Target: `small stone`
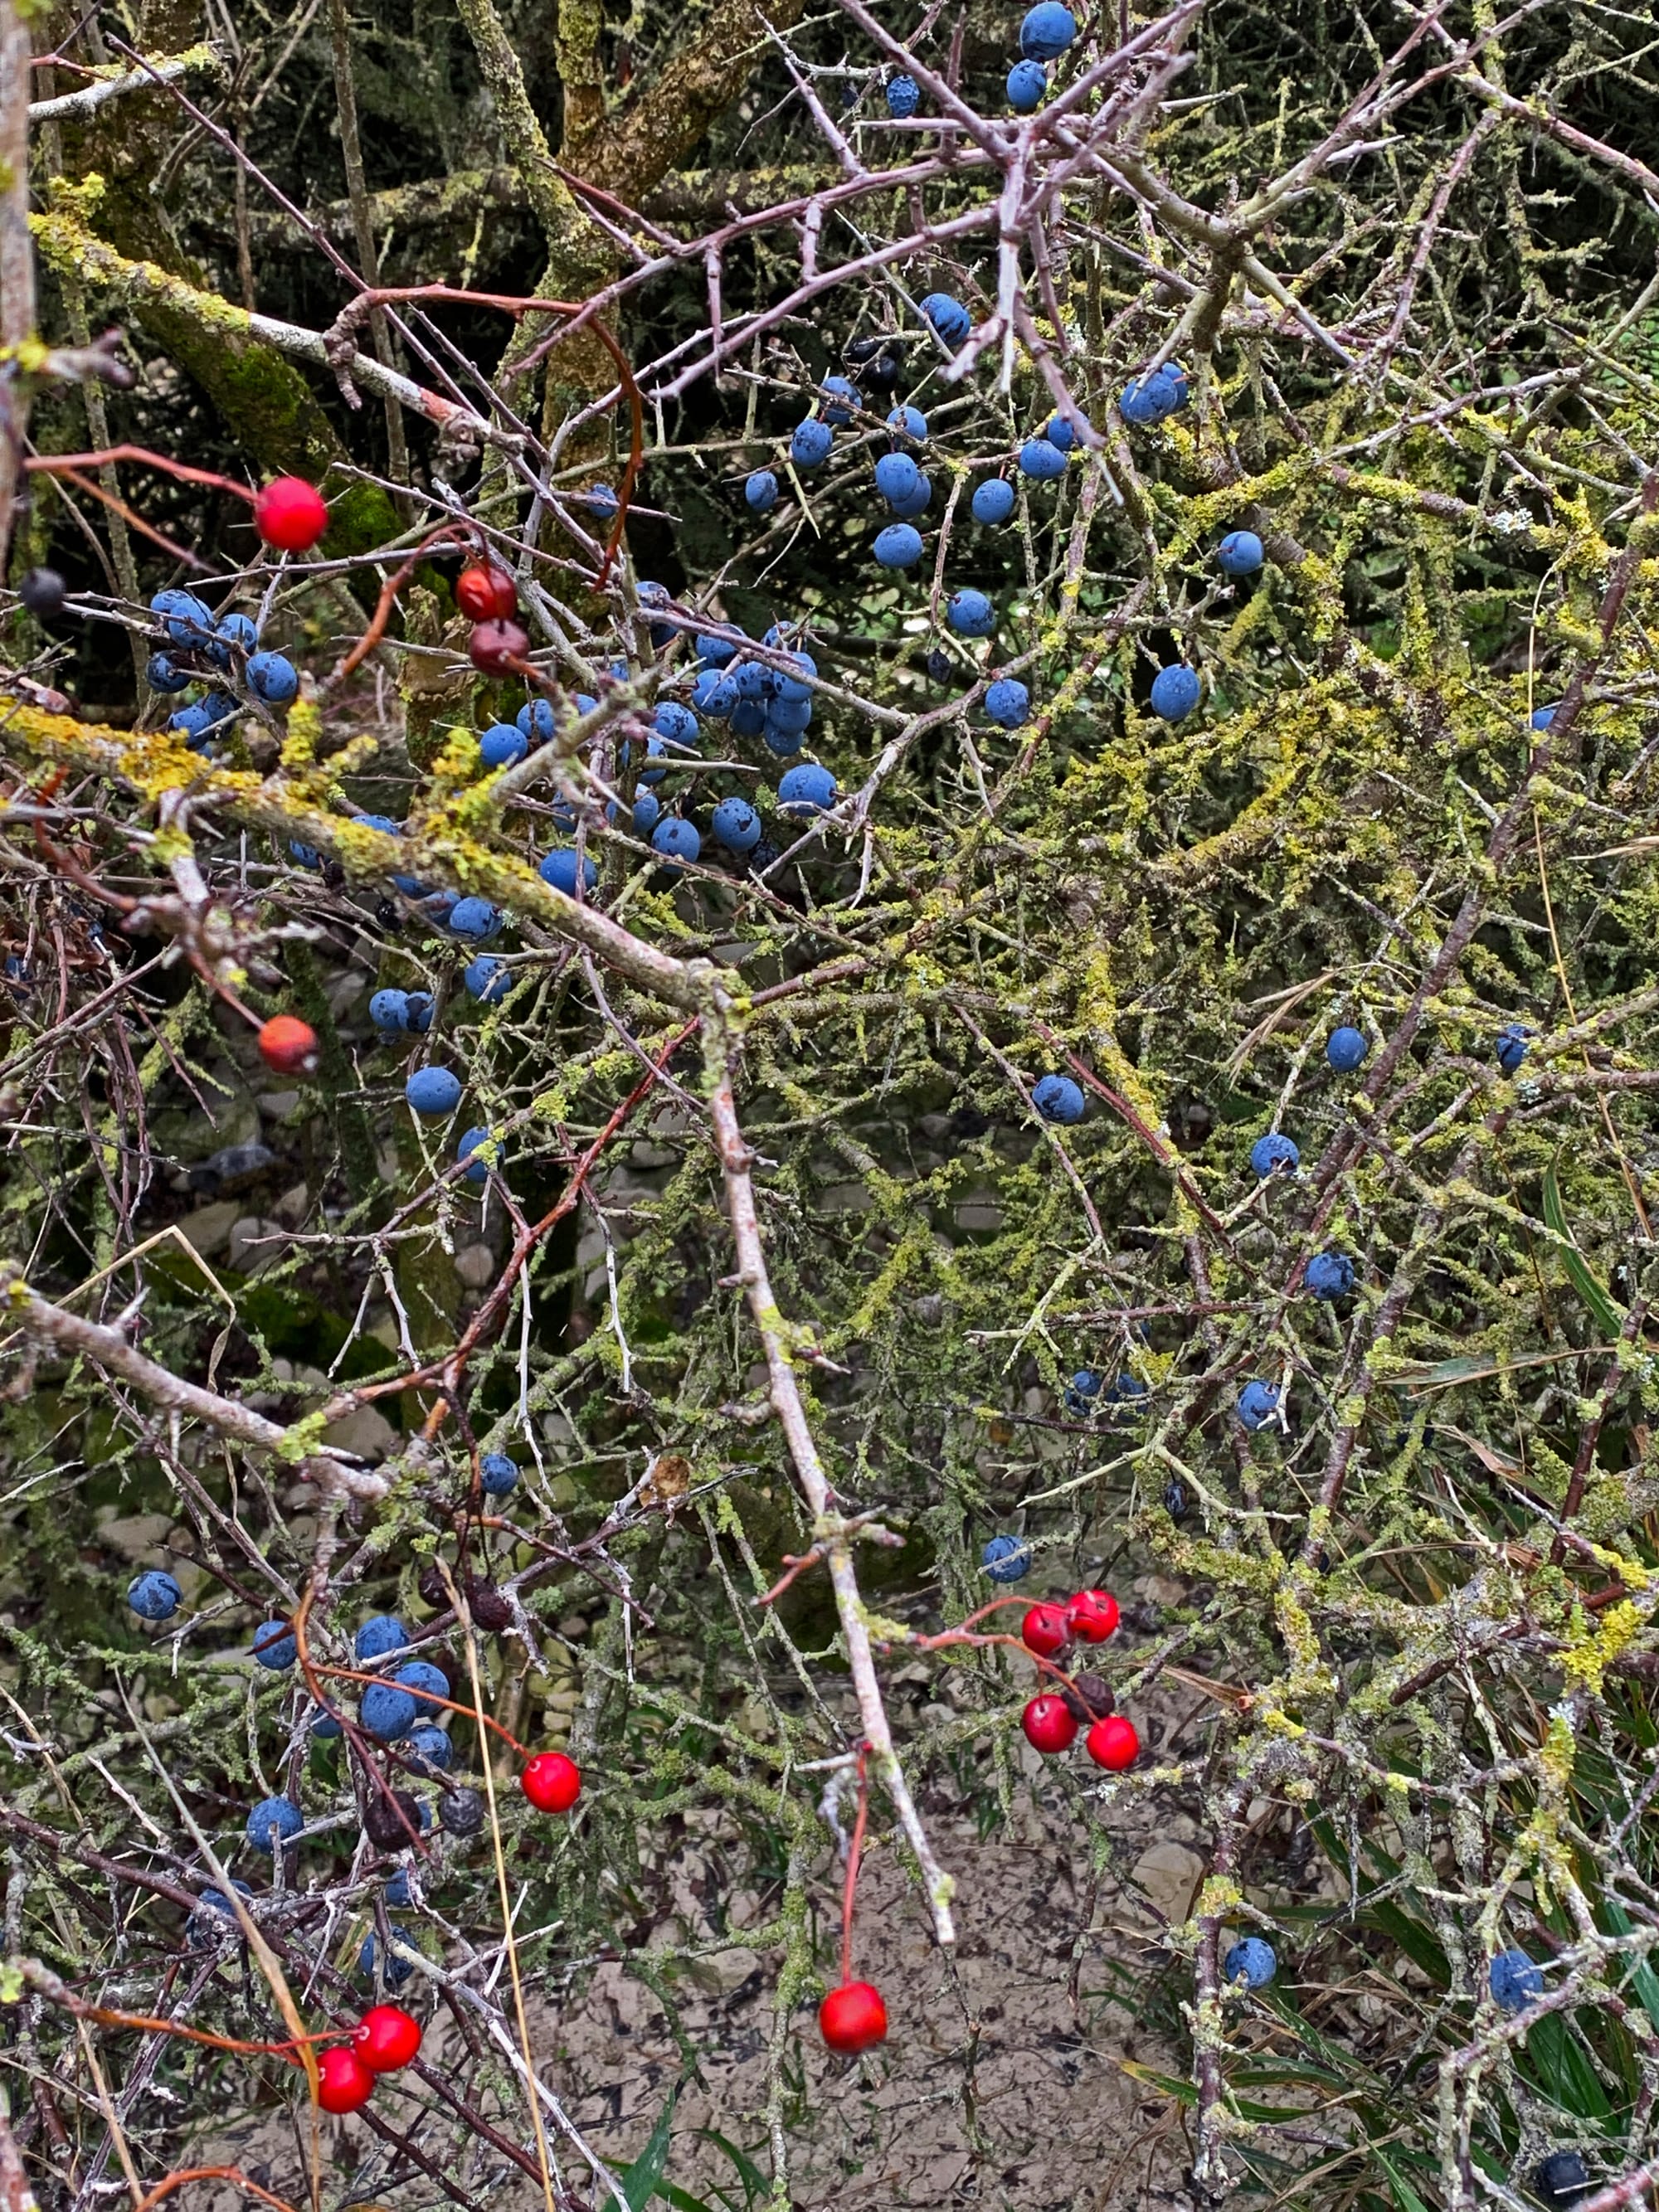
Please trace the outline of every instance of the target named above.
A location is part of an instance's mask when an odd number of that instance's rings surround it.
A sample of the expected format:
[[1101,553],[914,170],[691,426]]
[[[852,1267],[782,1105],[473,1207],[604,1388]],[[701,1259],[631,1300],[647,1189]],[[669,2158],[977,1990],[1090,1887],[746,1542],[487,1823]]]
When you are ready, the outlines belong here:
[[201,1206],[185,1217],[179,1225],[179,1231],[192,1249],[204,1260],[214,1259],[227,1248],[233,1224],[242,1216],[240,1203],[233,1198]]
[[492,1283],[497,1272],[497,1261],[489,1246],[483,1243],[474,1243],[462,1247],[456,1252],[453,1263],[456,1275],[465,1288],[476,1291],[485,1289]]
[[1153,1844],[1143,1853],[1131,1871],[1131,1881],[1169,1922],[1177,1924],[1186,1921],[1204,1875],[1204,1863],[1198,1854],[1178,1843],[1166,1840]]
[[297,1089],[262,1093],[257,1100],[259,1113],[269,1120],[281,1121],[286,1120],[299,1105],[304,1094]]
[[283,1257],[288,1237],[282,1224],[253,1215],[245,1215],[234,1221],[228,1234],[227,1256],[231,1267],[253,1277],[267,1271]]

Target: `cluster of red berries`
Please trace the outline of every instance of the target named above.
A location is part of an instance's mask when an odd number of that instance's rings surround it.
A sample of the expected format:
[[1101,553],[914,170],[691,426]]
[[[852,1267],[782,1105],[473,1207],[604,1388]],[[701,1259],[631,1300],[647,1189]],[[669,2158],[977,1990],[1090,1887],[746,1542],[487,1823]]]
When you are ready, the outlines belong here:
[[319,2057],[318,2100],[323,2111],[343,2115],[357,2110],[368,2100],[379,2075],[402,2069],[415,2058],[422,2040],[422,2027],[410,2014],[396,2006],[377,2005],[365,2014],[354,2031],[350,2043],[329,2049]]
[[[1069,1749],[1084,1719],[1091,1719],[1085,1747],[1096,1764],[1111,1772],[1123,1772],[1132,1766],[1141,1751],[1138,1732],[1126,1717],[1110,1711],[1110,1694],[1097,1677],[1085,1676],[1072,1691],[1036,1695],[1026,1705],[1021,1722],[1026,1738],[1040,1753],[1056,1754]],[[1028,1609],[1022,1625],[1022,1640],[1030,1651],[1044,1658],[1054,1659],[1075,1640],[1091,1645],[1105,1642],[1118,1628],[1121,1608],[1109,1592],[1091,1589],[1078,1593],[1064,1602],[1041,1602]]]
[[519,596],[512,576],[491,562],[470,565],[462,571],[456,586],[457,605],[475,623],[469,643],[469,654],[474,666],[487,675],[507,675],[529,650],[528,635],[516,620]]

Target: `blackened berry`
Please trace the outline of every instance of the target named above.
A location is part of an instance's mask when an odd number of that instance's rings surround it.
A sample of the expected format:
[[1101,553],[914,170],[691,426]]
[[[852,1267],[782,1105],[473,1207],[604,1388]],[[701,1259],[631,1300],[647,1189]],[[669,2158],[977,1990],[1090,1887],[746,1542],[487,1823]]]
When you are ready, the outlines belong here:
[[372,1787],[363,1826],[371,1843],[382,1849],[394,1849],[409,1844],[412,1837],[419,1834],[421,1826],[418,1803],[408,1791],[399,1790],[386,1793]]
[[418,1592],[424,1602],[434,1607],[444,1608],[448,1607],[451,1601],[443,1572],[435,1563],[423,1568],[417,1580]]
[[1113,1692],[1103,1677],[1095,1672],[1085,1672],[1075,1676],[1071,1686],[1060,1692],[1068,1709],[1080,1724],[1105,1717],[1115,1711]]
[[468,1593],[468,1603],[474,1621],[478,1627],[490,1632],[496,1632],[511,1626],[514,1618],[511,1602],[499,1589],[486,1581],[471,1584]]
[[1189,1502],[1185,1486],[1179,1478],[1172,1477],[1166,1485],[1164,1492],[1164,1504],[1171,1520],[1179,1522],[1187,1516]]
[[480,1793],[470,1788],[462,1787],[445,1793],[438,1802],[438,1813],[441,1824],[447,1832],[459,1836],[468,1836],[477,1833],[483,1824],[485,1808]]
[[21,604],[32,615],[43,619],[55,617],[63,612],[67,590],[64,577],[53,568],[41,567],[29,569],[21,580],[17,587]]
[[943,648],[936,647],[930,651],[927,658],[926,666],[928,676],[934,683],[942,684],[951,681],[953,672],[953,664],[949,654]]

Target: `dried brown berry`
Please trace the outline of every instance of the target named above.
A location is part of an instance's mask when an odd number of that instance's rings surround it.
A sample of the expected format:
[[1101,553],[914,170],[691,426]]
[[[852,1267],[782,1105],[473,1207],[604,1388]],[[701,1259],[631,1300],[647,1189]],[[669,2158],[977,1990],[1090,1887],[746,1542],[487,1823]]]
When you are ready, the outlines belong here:
[[477,1833],[484,1823],[484,1803],[480,1793],[470,1788],[461,1787],[445,1793],[438,1802],[438,1814],[441,1825],[447,1832],[459,1836],[468,1836]]
[[1108,1716],[1115,1711],[1115,1699],[1109,1686],[1103,1676],[1094,1672],[1085,1672],[1073,1677],[1073,1686],[1060,1692],[1068,1709],[1081,1724]]
[[514,1616],[510,1601],[495,1584],[486,1582],[475,1582],[469,1586],[468,1603],[474,1622],[479,1628],[489,1632],[496,1632],[511,1626]]

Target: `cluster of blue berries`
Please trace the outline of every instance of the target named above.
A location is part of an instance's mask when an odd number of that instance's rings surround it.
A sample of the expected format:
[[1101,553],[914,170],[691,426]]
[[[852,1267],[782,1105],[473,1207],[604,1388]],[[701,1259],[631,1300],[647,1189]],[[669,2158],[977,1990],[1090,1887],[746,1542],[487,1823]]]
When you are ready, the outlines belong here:
[[1020,31],[1021,59],[1009,70],[1006,87],[1009,105],[1018,113],[1032,113],[1041,103],[1049,84],[1046,64],[1058,59],[1070,48],[1077,35],[1077,22],[1070,9],[1055,0],[1042,0],[1024,16]]
[[162,644],[149,659],[145,675],[153,690],[166,696],[181,694],[198,681],[207,685],[201,696],[171,716],[168,727],[183,735],[191,750],[204,750],[213,735],[227,733],[242,708],[235,687],[268,707],[287,706],[298,694],[298,671],[283,653],[259,648],[257,628],[249,616],[234,611],[216,617],[194,593],[174,586],[156,592],[149,605],[162,633]]

